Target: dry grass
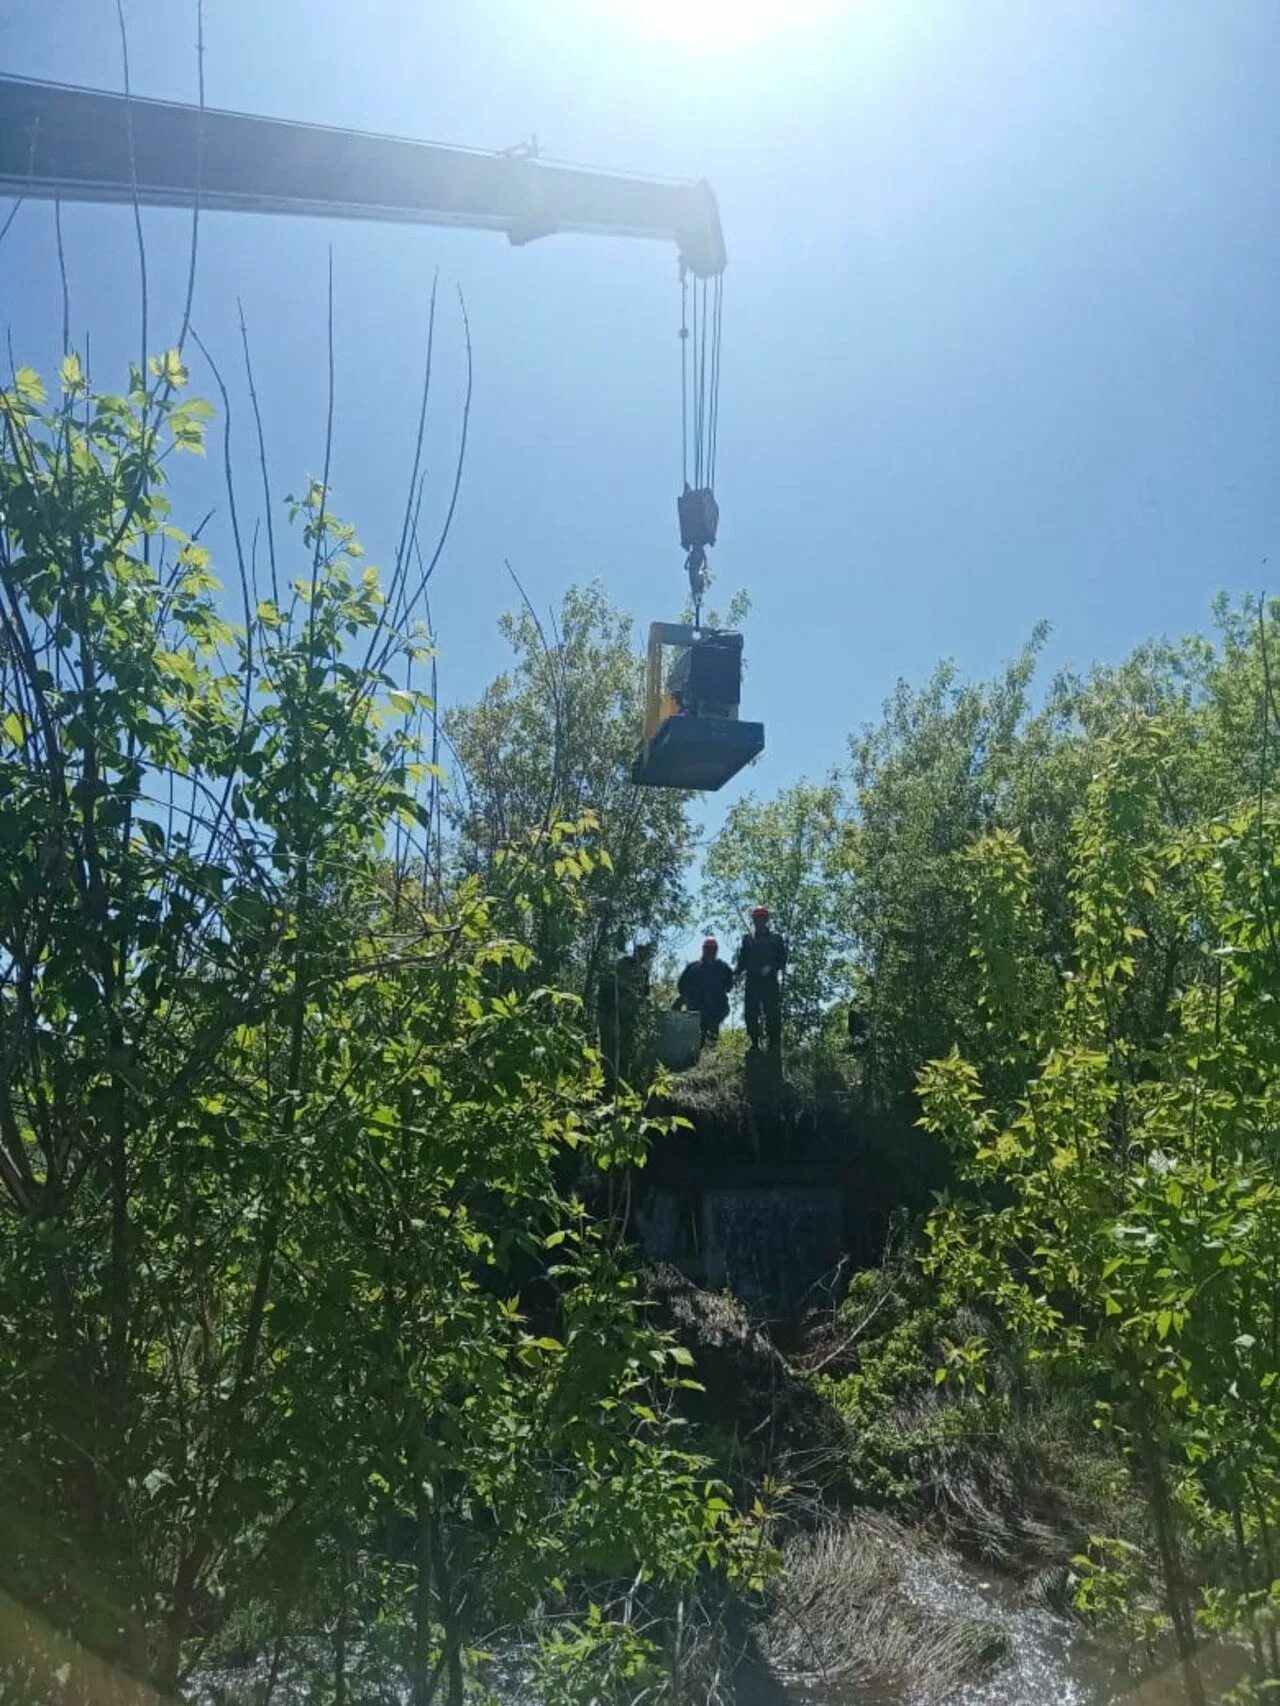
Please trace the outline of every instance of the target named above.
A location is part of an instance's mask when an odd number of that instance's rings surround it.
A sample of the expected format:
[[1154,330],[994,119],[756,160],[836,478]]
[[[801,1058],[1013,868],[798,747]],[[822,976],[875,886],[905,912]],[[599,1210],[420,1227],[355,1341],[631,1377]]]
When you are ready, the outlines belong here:
[[908,1568],[924,1560],[940,1564],[944,1555],[927,1536],[876,1513],[862,1512],[818,1532],[794,1539],[785,1550],[785,1571],[775,1587],[773,1607],[761,1631],[761,1649],[776,1673],[809,1685],[854,1687],[872,1697],[949,1700],[960,1687],[987,1674],[1007,1653],[1007,1637],[1001,1625],[918,1602],[907,1589]]

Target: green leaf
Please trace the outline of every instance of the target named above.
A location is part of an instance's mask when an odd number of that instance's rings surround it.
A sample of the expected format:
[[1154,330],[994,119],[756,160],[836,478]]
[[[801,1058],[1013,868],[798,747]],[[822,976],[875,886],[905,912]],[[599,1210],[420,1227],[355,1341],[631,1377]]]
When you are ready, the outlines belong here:
[[198,676],[196,666],[193,660],[184,654],[161,650],[154,654],[155,664],[161,673],[182,682],[187,687],[195,689],[198,684]]
[[13,379],[17,396],[24,402],[35,405],[43,404],[46,399],[45,386],[40,374],[29,366],[19,366]]
[[159,356],[151,357],[148,363],[151,373],[170,387],[177,389],[184,387],[188,380],[188,373],[177,350],[172,348]]

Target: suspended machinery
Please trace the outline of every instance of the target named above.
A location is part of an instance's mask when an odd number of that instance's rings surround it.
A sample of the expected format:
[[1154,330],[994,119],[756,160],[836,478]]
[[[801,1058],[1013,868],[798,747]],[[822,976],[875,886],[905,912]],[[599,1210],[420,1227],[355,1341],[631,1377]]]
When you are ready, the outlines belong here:
[[675,241],[680,264],[684,488],[678,497],[678,518],[691,594],[692,625],[655,623],[650,630],[644,727],[632,777],[640,785],[702,790],[718,788],[764,748],[763,726],[739,720],[742,639],[700,626],[709,550],[715,543],[719,516],[714,494],[723,275],[726,257],[716,198],[707,182],[669,183],[555,164],[540,159],[536,146],[492,153],[0,76],[0,194],[28,198],[326,216],[494,229],[518,246],[558,232],[624,235]]

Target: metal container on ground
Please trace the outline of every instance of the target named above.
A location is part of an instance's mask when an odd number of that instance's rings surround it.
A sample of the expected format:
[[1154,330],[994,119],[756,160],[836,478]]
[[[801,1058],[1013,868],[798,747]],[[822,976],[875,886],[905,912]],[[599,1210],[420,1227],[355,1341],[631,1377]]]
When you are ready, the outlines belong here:
[[663,1014],[657,1037],[656,1050],[659,1062],[669,1070],[680,1071],[693,1066],[699,1058],[701,1043],[701,1023],[699,1015],[694,1012],[671,1010]]

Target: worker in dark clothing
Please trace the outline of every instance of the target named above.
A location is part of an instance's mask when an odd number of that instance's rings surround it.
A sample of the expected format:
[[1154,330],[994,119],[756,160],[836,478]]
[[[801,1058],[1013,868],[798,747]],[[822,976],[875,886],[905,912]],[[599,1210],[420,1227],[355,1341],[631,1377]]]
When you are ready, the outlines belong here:
[[744,980],[744,1017],[752,1050],[760,1048],[762,1024],[770,1055],[779,1053],[781,1046],[781,978],[787,964],[787,947],[784,939],[770,928],[768,909],[762,905],[751,910],[752,932],[744,936],[735,961],[736,975]]
[[718,957],[718,941],[708,937],[703,943],[700,959],[687,963],[677,983],[677,1006],[699,1014],[701,1022],[701,1036],[703,1044],[714,1043],[718,1038],[720,1028],[729,1011],[729,998],[735,976],[730,966]]

